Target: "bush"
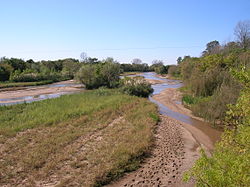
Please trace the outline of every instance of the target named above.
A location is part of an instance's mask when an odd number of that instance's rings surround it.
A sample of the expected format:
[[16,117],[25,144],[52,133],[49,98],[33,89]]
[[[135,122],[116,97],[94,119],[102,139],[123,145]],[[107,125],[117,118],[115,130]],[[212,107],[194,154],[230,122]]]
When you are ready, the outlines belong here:
[[199,99],[200,98],[194,97],[190,95],[185,94],[184,96],[183,94],[182,101],[183,103],[189,105],[195,104],[198,103]]
[[119,86],[119,82],[120,78],[119,79],[120,71],[120,65],[116,63],[108,62],[107,62],[103,64],[87,64],[81,67],[77,74],[76,75],[76,79],[77,79],[82,83],[84,84],[87,89],[95,89],[101,87],[101,86],[105,86],[109,88],[114,88]]
[[186,181],[193,177],[195,178],[197,186],[229,186],[233,187],[244,186],[250,186],[250,179],[249,175],[250,171],[249,163],[250,155],[250,140],[249,142],[250,126],[239,126],[238,130],[228,130],[224,133],[221,141],[216,147],[212,157],[208,157],[203,151],[201,158],[197,160],[195,164],[192,169],[187,172],[184,178]]
[[[250,98],[249,71],[242,69],[242,70],[234,72],[234,76],[241,82],[243,88],[239,95],[240,95],[235,104],[226,105],[229,110],[226,113],[225,121],[227,125],[232,127],[227,129],[223,134],[222,139],[216,146],[214,151],[211,157],[209,157],[202,151],[201,157],[197,160],[195,164],[185,175],[184,179],[188,180],[191,178],[195,178],[197,186],[230,186],[234,187],[243,186],[250,186],[250,179],[249,175],[250,171],[249,163],[250,159],[250,108],[249,104],[250,102]],[[233,94],[232,90],[228,90],[227,92],[230,92],[235,96],[231,97],[221,95],[216,98],[233,98],[237,96]],[[208,103],[207,106],[211,106]],[[214,102],[218,103],[217,101]]]
[[6,64],[0,64],[0,81],[8,81],[12,71],[13,71],[13,69],[10,65]]
[[87,65],[82,66],[79,71],[78,71],[76,75],[76,79],[80,81],[83,85],[84,84],[87,89],[93,89],[97,88],[101,86],[101,81],[97,74],[97,70],[96,65],[91,65],[87,64]]
[[153,93],[153,88],[151,86],[145,79],[141,77],[137,77],[131,78],[126,77],[122,82],[122,89],[121,87],[122,92],[131,95],[133,95],[141,97],[147,97],[151,94]]
[[170,65],[172,66],[169,66],[168,70],[168,74],[173,77],[178,78],[179,78],[181,74],[179,73],[181,73],[180,70],[179,66],[174,65]]
[[47,80],[56,81],[67,80],[69,77],[62,75],[61,73],[53,72],[45,73],[47,74],[41,73],[31,72],[27,71],[21,72],[18,70],[17,70],[13,72],[10,77],[10,81],[17,82],[34,82]]

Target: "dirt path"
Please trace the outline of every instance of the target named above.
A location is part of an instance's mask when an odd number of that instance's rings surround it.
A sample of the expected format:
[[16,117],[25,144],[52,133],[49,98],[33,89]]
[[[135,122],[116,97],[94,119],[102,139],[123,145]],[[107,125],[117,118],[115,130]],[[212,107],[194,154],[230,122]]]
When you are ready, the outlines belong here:
[[125,176],[120,180],[109,185],[107,187],[134,186],[150,187],[159,186],[194,186],[194,182],[186,183],[188,184],[182,182],[182,175],[186,170],[192,166],[194,162],[199,156],[199,146],[196,141],[189,132],[182,127],[178,121],[165,116],[161,116],[161,122],[160,122],[155,135],[155,144],[154,148],[150,157],[145,160],[140,169],[134,172],[130,173]]

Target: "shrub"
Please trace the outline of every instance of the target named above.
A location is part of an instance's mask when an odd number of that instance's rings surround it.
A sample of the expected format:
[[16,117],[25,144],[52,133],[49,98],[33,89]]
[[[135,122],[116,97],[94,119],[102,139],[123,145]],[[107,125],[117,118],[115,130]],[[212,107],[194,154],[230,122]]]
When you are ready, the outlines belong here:
[[131,95],[133,95],[141,97],[147,97],[151,94],[153,93],[153,88],[151,86],[145,79],[141,77],[137,77],[131,78],[126,77],[122,82],[122,89],[121,87],[122,92]]
[[84,84],[87,89],[92,89],[97,88],[101,86],[101,81],[97,74],[97,70],[96,66],[87,64],[87,65],[82,66],[79,71],[78,71],[76,75],[76,79],[80,81],[80,82]]
[[81,67],[77,74],[76,75],[76,79],[77,79],[82,83],[84,84],[87,89],[94,89],[98,88],[102,86],[105,86],[109,88],[114,88],[119,86],[120,65],[116,63],[108,62],[107,62],[103,64],[87,64]]
[[10,75],[13,70],[13,69],[10,65],[6,64],[0,64],[0,81],[5,81],[9,80]]
[[44,74],[45,73],[30,72],[28,71],[20,72],[20,70],[17,70],[13,72],[10,77],[10,81],[17,82],[34,82],[48,80],[55,81],[59,81],[68,79],[70,77],[65,76],[60,73],[56,72],[51,72]]

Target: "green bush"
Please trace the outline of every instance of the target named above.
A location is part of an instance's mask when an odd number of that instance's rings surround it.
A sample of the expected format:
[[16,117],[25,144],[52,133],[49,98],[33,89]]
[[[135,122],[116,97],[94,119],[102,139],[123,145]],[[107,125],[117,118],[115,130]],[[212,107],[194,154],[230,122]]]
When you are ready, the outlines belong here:
[[127,77],[122,80],[122,84],[121,91],[124,93],[131,95],[133,95],[141,97],[147,97],[151,94],[153,93],[153,88],[151,86],[145,79],[141,77],[138,77],[130,78]]
[[195,178],[197,186],[207,186],[205,187],[213,186],[217,187],[222,186],[238,187],[239,186],[246,187],[250,186],[250,169],[249,165],[250,161],[250,108],[249,104],[250,102],[250,98],[249,71],[243,69],[240,71],[235,71],[235,77],[242,83],[243,89],[240,94],[239,98],[237,100],[236,104],[232,104],[228,105],[228,110],[226,113],[225,122],[230,128],[226,129],[222,136],[221,140],[215,147],[215,149],[211,157],[208,157],[202,150],[202,155],[196,162],[194,166],[185,174],[184,178],[187,182],[191,178]]
[[213,154],[212,157],[208,157],[203,151],[201,157],[197,161],[191,170],[190,170],[185,174],[184,178],[187,182],[191,177],[194,177],[196,181],[196,186],[207,187],[215,187],[226,186],[233,187],[246,186],[244,187],[250,186],[250,175],[249,177],[250,169],[249,165],[250,161],[250,126],[239,126],[237,130],[228,130],[223,134],[222,139],[217,145]]
[[183,94],[182,101],[183,103],[189,105],[195,104],[198,103],[199,99],[199,98],[191,96],[192,95],[185,94],[184,96]]
[[6,64],[0,64],[0,81],[8,81],[12,71],[13,71],[13,69],[10,65]]
[[105,86],[109,88],[115,88],[119,86],[119,82],[120,78],[119,79],[120,71],[120,65],[116,63],[108,62],[101,64],[87,64],[81,67],[77,74],[76,75],[76,79],[77,79],[82,83],[84,84],[87,89],[94,89],[98,88],[102,86]]

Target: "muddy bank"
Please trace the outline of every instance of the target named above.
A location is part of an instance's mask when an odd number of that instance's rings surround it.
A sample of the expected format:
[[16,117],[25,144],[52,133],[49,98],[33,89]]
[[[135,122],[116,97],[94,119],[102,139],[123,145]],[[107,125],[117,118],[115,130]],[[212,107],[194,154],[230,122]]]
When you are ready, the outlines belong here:
[[199,145],[190,133],[184,128],[181,125],[178,121],[170,118],[166,116],[161,116],[161,121],[158,126],[155,135],[155,144],[150,157],[145,160],[142,164],[141,168],[134,172],[130,173],[125,176],[120,180],[108,185],[108,187],[129,186],[146,186],[150,187],[159,186],[194,186],[194,181],[185,184],[182,180],[182,176],[184,172],[192,166],[195,161],[199,156]]

